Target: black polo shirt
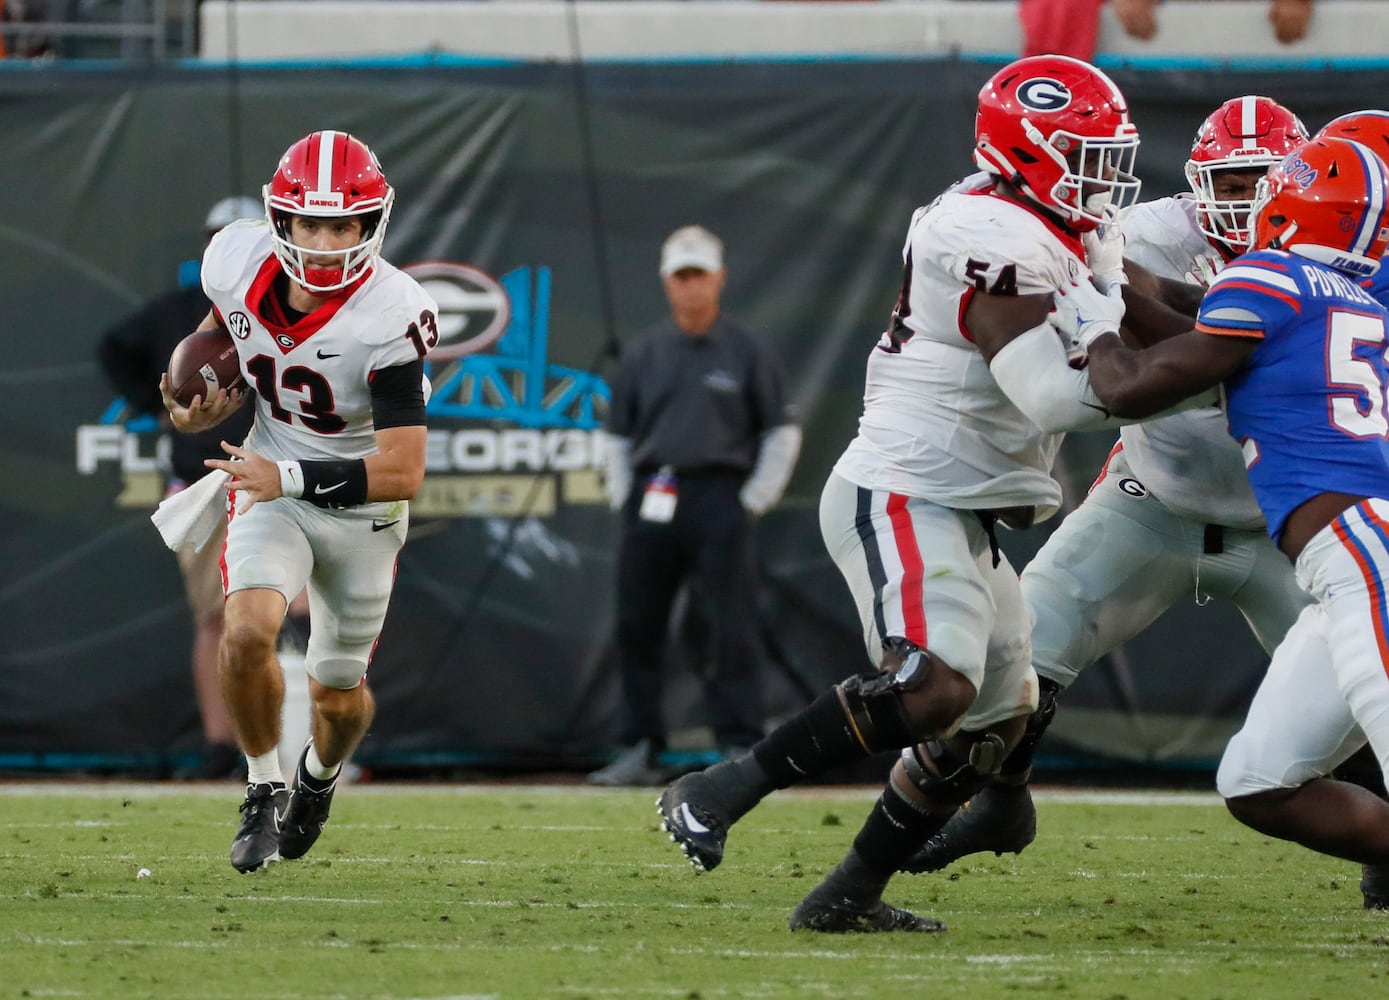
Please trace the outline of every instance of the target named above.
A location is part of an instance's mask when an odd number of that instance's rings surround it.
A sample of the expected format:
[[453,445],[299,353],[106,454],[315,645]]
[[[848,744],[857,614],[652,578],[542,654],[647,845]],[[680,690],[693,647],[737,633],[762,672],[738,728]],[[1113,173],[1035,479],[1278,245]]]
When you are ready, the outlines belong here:
[[772,428],[795,421],[786,397],[784,373],[778,359],[758,336],[721,316],[703,336],[684,333],[668,318],[626,346],[611,384],[612,395],[606,431],[632,441],[631,464],[642,473],[668,464],[685,473],[727,470],[747,474],[756,462],[761,435]]

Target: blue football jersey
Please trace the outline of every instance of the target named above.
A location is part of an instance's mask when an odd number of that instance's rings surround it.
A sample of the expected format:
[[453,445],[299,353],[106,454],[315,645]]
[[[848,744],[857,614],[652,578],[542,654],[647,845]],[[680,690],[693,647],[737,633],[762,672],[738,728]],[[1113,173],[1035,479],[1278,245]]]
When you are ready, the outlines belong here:
[[1360,279],[1359,284],[1382,304],[1389,308],[1389,261],[1373,276],[1365,279]]
[[[1282,251],[1259,250],[1240,257],[1220,273],[1203,300],[1196,327],[1207,334],[1259,338],[1244,368],[1225,382],[1229,431],[1242,446],[1251,484],[1274,541],[1278,542],[1289,514],[1309,499],[1326,491],[1389,498],[1389,419],[1386,415],[1386,330],[1389,326],[1389,310],[1361,283],[1325,265]],[[1389,299],[1389,283],[1376,287]]]

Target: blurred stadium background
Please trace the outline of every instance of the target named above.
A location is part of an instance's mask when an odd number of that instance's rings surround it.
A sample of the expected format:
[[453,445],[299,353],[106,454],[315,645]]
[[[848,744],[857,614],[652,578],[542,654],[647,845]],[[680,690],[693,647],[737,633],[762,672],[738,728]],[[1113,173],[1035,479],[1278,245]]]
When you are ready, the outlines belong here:
[[[864,662],[848,595],[820,546],[815,510],[819,489],[858,417],[863,360],[896,298],[902,237],[912,209],[968,170],[976,89],[1021,47],[1016,3],[999,0],[882,0],[878,2],[302,0],[5,0],[0,67],[0,422],[0,773],[165,773],[199,744],[188,666],[189,629],[176,568],[147,519],[158,494],[159,431],[128,417],[95,363],[96,340],[110,323],[173,284],[180,264],[198,253],[205,207],[226,194],[256,194],[286,144],[314,128],[352,130],[377,150],[399,195],[385,251],[394,262],[419,268],[449,315],[453,350],[432,359],[430,468],[372,676],[381,711],[357,763],[385,775],[584,770],[599,760],[610,739],[617,692],[609,642],[615,529],[601,498],[597,444],[611,366],[623,340],[662,314],[656,247],[672,227],[699,221],[729,244],[727,305],[778,345],[804,416],[807,443],[787,499],[763,523],[760,616],[774,711],[782,716]],[[1153,41],[1133,40],[1102,10],[1097,60],[1128,94],[1144,141],[1139,160],[1145,198],[1177,193],[1194,127],[1227,97],[1261,92],[1288,104],[1314,129],[1336,114],[1385,104],[1389,8],[1376,0],[1318,0],[1309,35],[1289,47],[1274,42],[1262,0],[1185,0],[1164,5]],[[1043,747],[1042,772],[1205,780],[1267,663],[1234,609],[1193,595],[1148,632],[1090,669],[1069,693]],[[672,646],[667,706],[679,750],[696,762],[707,745],[696,694],[697,627]],[[1093,433],[1068,440],[1058,468],[1073,507],[1113,442]],[[1021,568],[1056,522],[1005,537],[1009,557]]]

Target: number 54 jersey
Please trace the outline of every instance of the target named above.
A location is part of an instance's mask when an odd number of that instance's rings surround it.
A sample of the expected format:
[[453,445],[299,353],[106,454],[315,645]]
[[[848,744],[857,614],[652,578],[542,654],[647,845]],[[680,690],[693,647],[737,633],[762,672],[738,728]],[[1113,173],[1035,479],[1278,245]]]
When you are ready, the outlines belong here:
[[858,434],[834,467],[841,476],[862,487],[919,497],[956,510],[1035,505],[1039,521],[1057,511],[1063,494],[1050,472],[1062,436],[1042,431],[1001,390],[963,321],[973,295],[1049,294],[1088,271],[1080,241],[1029,207],[994,194],[984,174],[969,178],[914,214],[904,249],[904,282],[891,323],[870,355]]
[[411,277],[378,257],[368,274],[295,323],[284,316],[272,286],[283,272],[273,251],[267,222],[245,221],[231,224],[215,236],[205,252],[202,269],[203,289],[236,343],[243,375],[256,393],[256,417],[245,447],[271,460],[357,459],[377,452],[372,415],[370,385],[375,371],[416,361],[437,341],[437,307],[431,296]]

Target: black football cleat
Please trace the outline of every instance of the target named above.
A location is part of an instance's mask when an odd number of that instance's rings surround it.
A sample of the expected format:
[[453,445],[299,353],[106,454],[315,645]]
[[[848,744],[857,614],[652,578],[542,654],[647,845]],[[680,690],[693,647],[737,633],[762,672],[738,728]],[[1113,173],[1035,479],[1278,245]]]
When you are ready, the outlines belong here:
[[716,802],[716,794],[706,772],[696,772],[683,776],[667,787],[657,802],[657,808],[663,818],[662,827],[680,848],[697,872],[711,871],[721,863],[729,824],[722,818]]
[[1002,785],[994,783],[987,785],[950,818],[948,822],[902,865],[901,871],[920,873],[937,871],[970,854],[991,851],[997,855],[1019,853],[1032,843],[1036,835],[1036,810],[1026,785]]
[[248,785],[245,799],[239,809],[242,820],[231,848],[230,859],[234,868],[241,873],[250,873],[258,870],[268,863],[280,860],[279,837],[281,820],[288,806],[289,794],[282,782]]
[[879,899],[869,902],[849,899],[822,883],[813,890],[795,908],[788,921],[791,931],[806,930],[824,933],[858,933],[891,932],[938,933],[946,930],[945,923],[931,918],[921,917],[906,910],[892,906]]
[[1389,910],[1389,865],[1362,865],[1362,879],[1359,886],[1363,897],[1363,908],[1371,910]]
[[296,769],[295,786],[289,794],[288,805],[282,817],[279,833],[279,854],[283,859],[294,860],[302,857],[309,851],[321,834],[328,818],[339,774],[325,788],[315,789],[308,786],[314,780],[307,777],[304,764],[307,746]]

